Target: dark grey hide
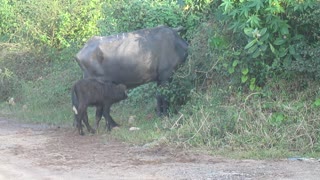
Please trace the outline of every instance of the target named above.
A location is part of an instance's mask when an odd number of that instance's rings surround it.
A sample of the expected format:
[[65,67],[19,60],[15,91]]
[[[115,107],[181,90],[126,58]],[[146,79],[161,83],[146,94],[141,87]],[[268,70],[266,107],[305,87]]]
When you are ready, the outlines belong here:
[[[104,37],[96,36],[90,39],[75,57],[83,72],[84,78],[89,77],[97,78],[98,77],[118,84],[122,84],[126,85],[128,89],[134,88],[140,85],[153,81],[157,82],[158,86],[168,82],[174,71],[181,64],[186,60],[188,44],[176,33],[181,29],[174,29],[164,26],[160,26],[154,28],[138,30],[133,32]],[[158,104],[157,111],[158,115],[167,114],[168,103],[165,97],[157,96]]]
[[102,116],[103,115],[106,121],[106,127],[109,131],[113,127],[119,125],[114,121],[110,115],[110,109],[113,104],[127,98],[126,90],[126,86],[122,84],[117,85],[113,83],[104,81],[97,79],[90,79],[87,78],[80,80],[75,83],[72,89],[72,106],[75,116],[76,127],[77,127],[80,135],[84,134],[82,127],[82,121],[84,122],[89,132],[94,133],[96,130],[92,129],[88,122],[87,107],[90,106],[96,106],[96,119],[95,128],[97,129]]

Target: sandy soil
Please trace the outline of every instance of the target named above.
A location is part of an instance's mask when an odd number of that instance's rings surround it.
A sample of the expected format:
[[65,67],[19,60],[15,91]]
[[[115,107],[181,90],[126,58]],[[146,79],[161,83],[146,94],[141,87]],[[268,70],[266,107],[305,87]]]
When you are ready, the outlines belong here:
[[127,144],[110,139],[107,135],[90,135],[80,136],[72,129],[64,128],[50,127],[43,125],[23,124],[10,120],[4,118],[0,118],[0,179],[24,180],[28,179],[39,180],[50,180],[61,179],[74,180],[95,179],[99,180],[114,179],[185,179],[240,179],[291,179],[303,180],[310,179],[320,179],[320,162],[316,160],[302,161],[280,160],[235,160],[218,157],[213,157],[202,153],[188,152],[184,150],[167,147],[155,146],[150,147],[136,146],[131,146]]

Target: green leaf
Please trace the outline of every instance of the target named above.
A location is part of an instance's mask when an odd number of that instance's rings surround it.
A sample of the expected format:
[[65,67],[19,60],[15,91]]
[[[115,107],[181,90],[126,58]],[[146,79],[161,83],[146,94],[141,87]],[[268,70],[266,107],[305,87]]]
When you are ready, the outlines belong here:
[[267,28],[263,28],[260,32],[261,37],[262,36],[267,32]]
[[247,21],[247,23],[250,23],[251,27],[260,27],[260,21],[261,21],[259,17],[257,16],[259,15],[252,15],[252,17],[251,15]]
[[253,58],[257,58],[261,53],[260,54],[260,50],[256,50],[252,55]]
[[232,66],[235,67],[238,65],[239,61],[240,60],[234,60]]
[[248,15],[249,17],[250,7],[246,6],[242,6],[240,9],[240,15],[243,16],[244,15],[247,19]]
[[222,4],[219,6],[224,7],[224,12],[225,14],[229,12],[233,9],[233,2],[229,0],[224,0]]
[[248,1],[252,3],[248,5],[250,6],[248,7],[255,7],[256,9],[256,11],[258,11],[265,6],[264,5],[263,2],[265,1],[257,0],[250,0],[252,1]]
[[227,63],[223,63],[223,67],[226,68],[228,67],[228,64]]
[[247,49],[253,46],[257,41],[255,38],[254,40],[253,40],[247,44],[244,48],[245,49]]
[[247,68],[243,69],[241,70],[243,71],[241,71],[243,75],[247,75],[249,71],[249,69]]
[[281,38],[277,38],[274,42],[275,45],[281,45],[285,43],[286,41],[285,40]]
[[258,45],[256,43],[255,45],[250,48],[249,48],[247,52],[250,54],[252,54],[256,49],[257,51]]
[[236,51],[232,53],[236,56],[238,56],[242,53],[240,51]]
[[291,55],[295,55],[296,54],[295,50],[296,49],[292,46],[289,47],[289,52]]
[[282,23],[280,27],[280,33],[283,35],[289,34],[289,25],[285,23]]
[[252,35],[253,29],[251,28],[244,28],[244,32],[247,36],[252,37],[253,37],[253,33]]
[[263,46],[262,44],[260,48],[261,50],[262,51],[266,51],[267,47],[266,43],[265,45],[264,43]]
[[270,42],[269,44],[270,48],[273,54],[276,54],[276,51],[274,47]]
[[235,70],[234,67],[230,67],[228,70],[229,73],[232,74],[233,74]]
[[242,76],[241,78],[241,82],[244,83],[248,80],[248,76]]
[[251,78],[250,80],[250,84],[255,84],[256,80],[256,78]]
[[269,37],[269,33],[267,33],[265,34],[260,37],[260,41],[266,41]]
[[315,107],[319,107],[320,105],[320,99],[315,99],[317,100],[313,103]]
[[254,91],[256,86],[255,84],[250,83],[249,88],[251,91]]
[[288,51],[286,49],[282,48],[279,50],[279,57],[281,58],[285,56],[286,56]]
[[281,113],[277,113],[275,116],[275,121],[278,122],[282,122],[284,119],[284,115]]
[[257,86],[256,85],[256,78],[251,78],[250,80],[250,84],[249,88],[252,92],[253,91],[255,90]]

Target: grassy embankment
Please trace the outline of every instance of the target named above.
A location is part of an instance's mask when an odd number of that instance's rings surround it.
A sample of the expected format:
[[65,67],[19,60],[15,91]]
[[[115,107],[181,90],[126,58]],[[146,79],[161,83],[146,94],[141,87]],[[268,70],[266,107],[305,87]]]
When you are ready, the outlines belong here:
[[[169,143],[182,147],[195,147],[208,150],[215,154],[239,158],[279,158],[293,156],[308,156],[315,157],[319,156],[320,145],[318,141],[320,124],[318,106],[315,102],[319,86],[312,81],[300,80],[304,82],[304,88],[298,80],[291,83],[282,80],[270,82],[262,92],[237,92],[234,87],[229,86],[225,83],[213,83],[204,91],[191,90],[189,102],[181,108],[177,114],[173,114],[168,118],[158,118],[155,114],[154,88],[147,88],[155,85],[149,84],[141,87],[137,90],[131,92],[129,99],[114,106],[112,112],[113,118],[123,126],[119,129],[111,132],[108,136],[139,145]],[[37,58],[45,58],[48,54],[36,55],[32,53],[17,53],[13,50],[10,61],[0,63],[12,69],[17,75],[11,79],[19,82],[19,89],[15,89],[15,106],[10,105],[7,101],[1,103],[1,115],[17,118],[23,121],[37,123],[48,123],[63,126],[72,127],[73,116],[70,103],[70,89],[73,83],[81,77],[81,71],[77,64],[72,59],[73,49],[69,53],[56,55],[70,59],[66,61],[55,60],[56,56],[51,54],[47,64],[37,64]],[[91,125],[95,116],[92,107],[90,113]],[[128,131],[131,126],[139,127],[140,131]],[[131,116],[136,120],[131,125],[128,121]],[[105,133],[101,129],[99,133]]]

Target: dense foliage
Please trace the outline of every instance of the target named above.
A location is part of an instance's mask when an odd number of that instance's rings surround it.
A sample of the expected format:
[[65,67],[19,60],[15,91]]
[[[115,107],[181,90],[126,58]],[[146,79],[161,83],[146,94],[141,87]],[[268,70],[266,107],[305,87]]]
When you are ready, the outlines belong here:
[[[236,66],[238,67],[242,83],[251,82],[250,89],[254,89],[253,81],[260,86],[264,85],[268,77],[272,77],[282,75],[286,76],[295,75],[300,73],[304,73],[311,77],[319,77],[320,73],[315,70],[320,64],[318,47],[320,35],[319,27],[320,23],[319,16],[319,1],[313,0],[306,1],[286,0],[278,0],[262,1],[258,0],[248,1],[224,0],[220,6],[222,8],[228,22],[228,26],[232,30],[238,41],[236,46],[234,47],[237,52],[229,63],[229,67]],[[230,73],[234,73],[231,69]]]
[[[108,35],[161,25],[173,27],[183,26],[185,30],[179,34],[190,44],[188,61],[178,69],[169,85],[158,89],[155,84],[150,83],[132,90],[128,100],[115,107],[118,117],[125,119],[133,115],[140,119],[136,124],[146,129],[135,136],[123,130],[116,132],[116,136],[133,141],[145,137],[141,142],[150,141],[163,136],[180,145],[205,146],[219,150],[271,150],[307,153],[320,152],[320,113],[319,74],[320,62],[320,2],[316,0],[252,0],[248,1],[230,0],[92,0],[58,0],[54,1],[44,0],[0,0],[0,106],[13,97],[18,107],[13,111],[28,119],[51,123],[71,123],[72,115],[69,93],[71,84],[81,77],[81,70],[73,60],[75,54],[92,35]],[[154,96],[157,91],[166,95],[171,104],[171,117],[160,120],[154,116]]]
[[26,1],[12,0],[1,0],[0,18],[1,22],[0,26],[1,28],[0,33],[2,40],[9,42],[23,42],[31,45],[40,47],[47,46],[59,49],[68,47],[74,43],[85,42],[87,38],[99,32],[95,22],[101,18],[100,0],[84,1],[75,0],[65,1],[44,1],[30,0]]

